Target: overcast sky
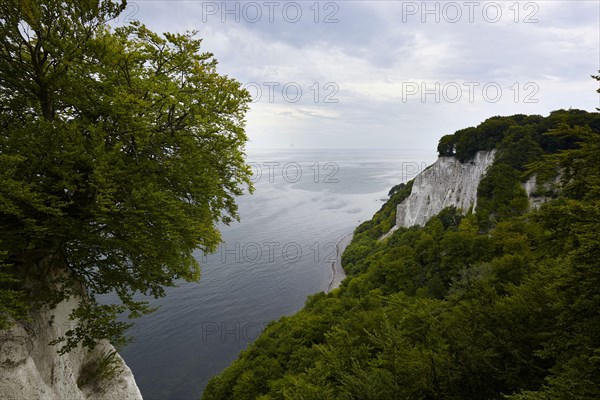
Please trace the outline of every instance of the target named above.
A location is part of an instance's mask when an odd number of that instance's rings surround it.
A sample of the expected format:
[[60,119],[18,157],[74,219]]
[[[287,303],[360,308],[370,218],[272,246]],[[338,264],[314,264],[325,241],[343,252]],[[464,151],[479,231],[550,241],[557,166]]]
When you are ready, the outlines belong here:
[[221,72],[235,78],[246,85],[255,99],[247,116],[248,148],[393,148],[434,151],[440,136],[477,124],[490,116],[520,113],[545,115],[558,108],[579,108],[591,111],[600,106],[596,82],[589,77],[600,69],[600,1],[459,1],[455,2],[347,1],[249,1],[243,2],[159,0],[132,0],[122,17],[141,21],[156,31],[198,30],[206,51],[216,54]]

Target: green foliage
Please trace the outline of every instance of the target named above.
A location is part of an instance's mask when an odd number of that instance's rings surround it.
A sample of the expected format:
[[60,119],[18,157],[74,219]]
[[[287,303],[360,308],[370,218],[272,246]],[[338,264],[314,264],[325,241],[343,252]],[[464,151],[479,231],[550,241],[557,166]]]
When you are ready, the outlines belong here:
[[[573,136],[563,151],[546,154],[537,128],[546,121],[537,117],[515,116],[516,126],[495,121],[486,127],[497,147],[497,161],[489,170],[479,189],[477,212],[462,216],[456,209],[446,208],[422,227],[399,228],[388,239],[380,240],[383,221],[393,220],[397,202],[409,194],[399,192],[372,219],[359,226],[342,259],[350,274],[337,291],[311,296],[301,312],[271,324],[238,360],[210,382],[204,394],[204,399],[450,399],[501,399],[528,400],[573,399],[590,400],[600,398],[600,271],[597,260],[600,256],[600,193],[597,188],[600,171],[597,154],[600,129],[565,125],[560,132]],[[561,170],[558,198],[535,210],[527,210],[527,200],[519,183],[524,173],[540,173],[547,168],[555,172],[558,166]],[[587,116],[583,120],[594,120],[595,116]]]
[[[521,114],[503,117],[497,116],[488,119],[477,126],[459,130],[453,134],[443,136],[440,140],[438,146],[438,152],[440,156],[455,156],[462,162],[466,162],[472,159],[478,151],[497,149],[505,154],[507,163],[518,169],[522,168],[521,162],[525,160],[532,161],[528,158],[542,155],[540,150],[546,153],[552,153],[565,149],[572,149],[576,147],[574,141],[568,138],[559,138],[545,133],[556,128],[561,124],[565,124],[571,127],[578,126],[587,126],[596,131],[600,130],[600,115],[596,113],[589,113],[582,110],[570,109],[553,111],[547,118],[537,115],[528,116]],[[522,159],[508,160],[512,157],[519,157]]]
[[10,267],[2,263],[2,261],[6,255],[6,252],[0,254],[0,330],[8,329],[11,325],[9,318],[16,319],[20,318],[27,313],[27,303],[24,293],[19,289],[18,280],[11,274]]
[[539,160],[544,153],[537,139],[537,135],[534,124],[526,126],[513,126],[507,130],[506,134],[503,140],[498,144],[497,149],[498,153],[495,162],[506,164],[519,171],[523,171],[526,164]]
[[399,191],[404,189],[406,186],[406,184],[404,183],[399,183],[391,188],[388,193],[388,196],[392,196],[395,193]]
[[578,146],[570,150],[548,155],[543,162],[533,163],[527,173],[538,173],[547,179],[560,173],[563,182],[562,189],[564,195],[577,199],[594,199],[600,197],[600,160],[597,156],[600,152],[600,134],[588,127],[570,127],[567,123],[562,123],[555,129],[549,131],[548,136],[568,138]]
[[455,206],[451,206],[441,210],[438,214],[437,217],[442,224],[445,230],[452,228],[458,228],[459,225],[463,218],[463,216],[459,210]]
[[99,388],[101,388],[102,383],[113,379],[119,375],[123,370],[123,364],[116,350],[112,350],[93,362],[89,364],[84,365],[77,381],[77,386],[82,387],[93,383]]
[[355,263],[358,263],[372,250],[373,242],[388,232],[395,225],[397,205],[410,195],[412,189],[413,179],[405,184],[396,185],[392,190],[396,189],[389,199],[374,216],[371,220],[365,222],[356,228],[353,240],[347,248],[342,256],[342,261],[348,274],[352,274],[360,272],[354,268]]
[[444,135],[439,141],[437,149],[439,156],[455,156],[455,135]]
[[521,175],[518,170],[507,164],[497,162],[488,168],[478,187],[478,192],[477,216],[480,221],[481,226],[488,227],[495,222],[503,219],[520,215],[528,208],[528,200],[526,192],[521,186],[519,181]]
[[[73,315],[81,320],[80,328],[66,333],[66,350],[81,342],[89,346],[103,338],[118,340],[126,325],[115,321],[114,315],[126,310],[134,317],[149,309],[133,299],[136,293],[162,297],[165,287],[174,285],[177,279],[199,280],[199,266],[192,253],[195,249],[212,252],[221,240],[215,223],[227,223],[238,217],[235,199],[249,183],[250,169],[244,162],[244,116],[251,98],[239,82],[218,73],[213,55],[201,51],[201,41],[193,33],[157,35],[138,22],[112,30],[106,24],[126,7],[109,1],[0,0],[0,181],[0,250],[7,253],[5,261],[14,276],[34,282],[31,293],[43,293],[42,300],[56,302],[74,294],[74,287],[83,284],[86,300]],[[111,292],[118,294],[122,305],[99,306],[95,295]],[[69,276],[49,281],[41,276]]]

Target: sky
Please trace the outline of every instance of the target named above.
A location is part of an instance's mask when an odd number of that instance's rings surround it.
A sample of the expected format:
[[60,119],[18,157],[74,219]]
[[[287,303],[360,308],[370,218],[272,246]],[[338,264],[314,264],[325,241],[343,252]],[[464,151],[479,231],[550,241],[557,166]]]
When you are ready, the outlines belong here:
[[212,52],[219,63],[218,71],[240,81],[253,97],[247,117],[248,150],[263,148],[391,148],[434,151],[441,136],[469,126],[473,126],[492,116],[522,113],[547,115],[552,110],[574,108],[594,111],[600,104],[598,85],[590,76],[600,70],[600,2],[596,0],[538,1],[269,1],[133,0],[121,17],[122,21],[139,20],[156,32],[181,32],[194,29],[203,40],[204,51]]

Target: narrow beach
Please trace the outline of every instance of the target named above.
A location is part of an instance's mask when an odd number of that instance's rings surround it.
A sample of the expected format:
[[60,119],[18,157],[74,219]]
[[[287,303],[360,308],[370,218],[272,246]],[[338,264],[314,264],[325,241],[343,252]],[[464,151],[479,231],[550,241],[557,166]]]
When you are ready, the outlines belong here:
[[336,255],[335,260],[331,262],[331,280],[326,291],[328,293],[333,290],[339,287],[342,281],[346,276],[346,275],[341,263],[341,257],[345,249],[351,241],[353,237],[353,233],[349,233],[341,238],[336,245]]

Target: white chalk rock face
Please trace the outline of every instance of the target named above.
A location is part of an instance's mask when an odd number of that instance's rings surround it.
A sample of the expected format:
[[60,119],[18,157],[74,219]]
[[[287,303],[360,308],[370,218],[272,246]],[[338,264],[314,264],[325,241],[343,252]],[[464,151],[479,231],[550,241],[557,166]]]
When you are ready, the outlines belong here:
[[537,175],[534,174],[525,182],[522,185],[528,196],[530,209],[536,209],[540,208],[542,204],[544,204],[553,198],[546,196],[542,194],[536,193],[541,189],[546,193],[550,192],[557,191],[560,184],[561,175],[560,174],[555,177],[555,179],[549,182],[545,182],[540,184],[537,181]]
[[62,302],[53,310],[44,309],[32,311],[30,320],[24,323],[16,323],[10,330],[0,331],[0,398],[6,400],[28,399],[69,400],[135,400],[143,399],[131,371],[119,355],[113,354],[114,362],[109,365],[115,368],[116,373],[108,375],[107,379],[99,376],[99,366],[115,349],[109,342],[100,342],[92,352],[79,347],[62,356],[57,353],[58,346],[50,346],[49,342],[61,336],[74,323],[67,318],[71,312],[79,303],[79,299],[73,298]]
[[494,162],[495,151],[479,151],[471,161],[462,163],[454,157],[439,157],[437,161],[422,172],[415,178],[410,196],[397,206],[396,221],[396,226],[409,227],[415,225],[423,225],[432,217],[439,213],[442,209],[451,206],[461,209],[465,214],[472,206],[475,211],[477,200],[477,188],[488,167]]

